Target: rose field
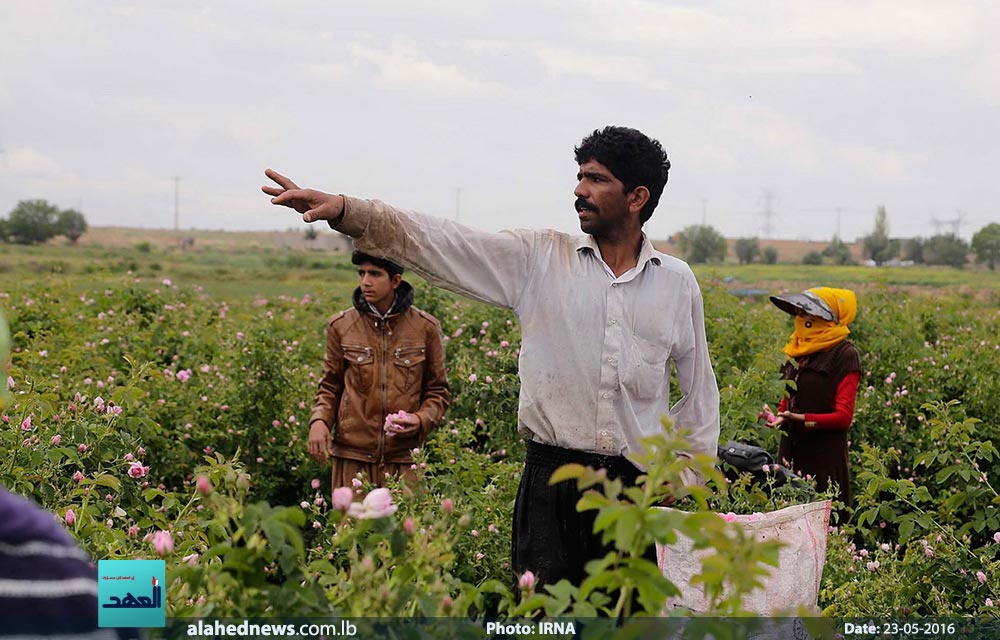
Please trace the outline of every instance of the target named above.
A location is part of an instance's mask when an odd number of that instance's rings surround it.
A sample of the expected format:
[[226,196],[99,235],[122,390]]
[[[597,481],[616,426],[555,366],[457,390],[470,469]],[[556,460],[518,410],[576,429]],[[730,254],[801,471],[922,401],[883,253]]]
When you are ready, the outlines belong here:
[[[165,558],[169,616],[372,616],[488,618],[658,614],[675,587],[634,553],[683,533],[715,553],[700,574],[714,615],[744,614],[740,598],[777,559],[776,546],[755,542],[717,513],[751,514],[817,499],[807,486],[775,488],[739,482],[728,488],[703,460],[684,461],[671,453],[683,444],[669,436],[650,443],[647,483],[629,492],[578,470],[566,472],[597,488],[580,507],[600,509],[598,523],[619,552],[590,565],[586,583],[539,588],[509,569],[510,520],[525,447],[516,430],[518,329],[513,315],[432,288],[411,274],[418,305],[442,321],[453,400],[444,420],[415,458],[421,482],[415,489],[393,485],[388,495],[361,483],[334,494],[328,472],[306,455],[307,422],[323,356],[326,318],[348,305],[357,276],[344,255],[263,248],[178,250],[146,245],[124,249],[0,246],[0,303],[11,326],[13,353],[7,382],[14,397],[0,423],[0,484],[52,511],[94,559]],[[852,436],[853,515],[831,527],[819,601],[821,613],[834,617],[996,616],[1000,602],[1000,460],[993,441],[1000,436],[1000,277],[991,272],[892,268],[725,265],[696,269],[705,297],[708,338],[721,394],[722,442],[735,438],[777,452],[778,436],[757,418],[764,402],[776,407],[783,389],[777,373],[791,322],[762,295],[735,296],[729,290],[798,290],[819,284],[856,288],[860,312],[851,330],[864,366]],[[676,505],[687,515],[648,509],[668,496],[683,467],[692,465],[710,475],[708,487],[684,489]]]

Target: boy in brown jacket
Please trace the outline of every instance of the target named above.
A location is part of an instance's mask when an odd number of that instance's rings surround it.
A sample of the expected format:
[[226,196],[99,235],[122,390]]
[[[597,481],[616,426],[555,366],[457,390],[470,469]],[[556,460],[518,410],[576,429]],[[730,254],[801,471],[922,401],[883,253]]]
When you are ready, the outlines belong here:
[[432,428],[440,421],[450,401],[439,322],[431,315],[413,306],[413,287],[402,279],[403,268],[392,261],[355,251],[351,262],[358,266],[359,284],[353,295],[353,308],[338,313],[329,320],[323,372],[312,412],[308,445],[310,455],[321,464],[332,457],[332,487],[349,486],[359,472],[380,486],[389,474],[413,481],[411,450],[421,446]]

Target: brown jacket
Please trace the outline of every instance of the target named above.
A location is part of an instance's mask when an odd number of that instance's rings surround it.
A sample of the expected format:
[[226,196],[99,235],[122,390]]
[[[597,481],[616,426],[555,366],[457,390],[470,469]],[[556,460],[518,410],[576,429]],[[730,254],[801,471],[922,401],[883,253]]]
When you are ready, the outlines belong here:
[[[421,445],[432,428],[438,424],[450,401],[439,322],[431,315],[413,306],[413,288],[404,281],[398,289],[396,301],[384,321],[372,312],[357,289],[354,294],[354,308],[338,313],[328,323],[326,356],[310,422],[321,420],[330,428],[333,436],[332,456],[371,462],[403,463],[412,461],[410,450]],[[420,422],[419,435],[387,437],[383,431],[385,416],[401,410],[416,414]]]

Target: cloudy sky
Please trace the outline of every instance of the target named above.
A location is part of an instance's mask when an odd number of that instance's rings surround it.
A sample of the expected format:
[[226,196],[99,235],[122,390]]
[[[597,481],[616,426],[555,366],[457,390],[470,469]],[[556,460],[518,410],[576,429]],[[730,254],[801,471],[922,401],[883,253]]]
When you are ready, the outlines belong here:
[[0,216],[22,199],[39,198],[83,211],[91,224],[173,228],[175,184],[179,184],[180,227],[210,229],[282,229],[302,225],[295,213],[272,207],[260,192],[264,167],[273,167],[305,185],[387,201],[488,229],[543,226],[575,232],[573,147],[588,132],[607,123],[633,126],[662,141],[674,163],[666,193],[646,232],[658,238],[704,220],[730,236],[764,235],[769,219],[772,237],[828,239],[838,231],[848,240],[870,231],[877,206],[886,205],[893,236],[932,235],[937,221],[960,219],[963,237],[1000,217],[1000,6],[994,1],[938,0],[702,2],[509,0],[505,2],[277,0],[210,2],[4,0],[0,28]]

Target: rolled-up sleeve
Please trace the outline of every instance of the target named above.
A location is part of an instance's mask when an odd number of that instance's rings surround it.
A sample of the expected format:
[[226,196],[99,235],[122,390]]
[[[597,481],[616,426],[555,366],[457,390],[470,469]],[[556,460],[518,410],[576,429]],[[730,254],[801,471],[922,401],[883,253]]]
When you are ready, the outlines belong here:
[[682,397],[669,411],[676,428],[688,431],[693,450],[713,456],[716,455],[720,432],[719,391],[710,359],[705,330],[703,298],[697,284],[692,278],[690,285],[690,317],[678,327],[679,344],[675,346],[675,364]]
[[444,219],[398,209],[380,201],[345,197],[345,212],[335,229],[355,238],[356,249],[379,256],[392,258],[420,275],[433,284],[493,305],[511,309],[516,308],[531,274],[533,249],[537,233],[530,230],[504,231],[497,233],[484,232]]

